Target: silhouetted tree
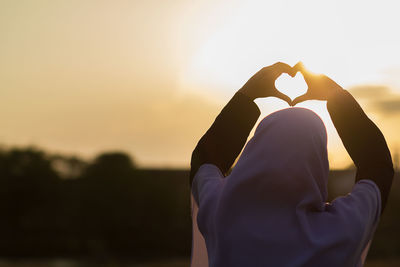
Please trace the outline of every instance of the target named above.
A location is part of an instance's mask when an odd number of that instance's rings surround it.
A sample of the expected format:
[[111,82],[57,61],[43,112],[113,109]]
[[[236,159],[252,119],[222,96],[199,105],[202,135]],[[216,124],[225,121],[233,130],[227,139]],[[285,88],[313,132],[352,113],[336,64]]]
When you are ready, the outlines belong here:
[[62,179],[76,179],[81,177],[83,173],[83,172],[87,166],[87,162],[78,157],[74,156],[55,155],[51,157],[52,166],[53,168],[58,174]]
[[83,174],[84,184],[84,189],[82,198],[83,212],[82,216],[86,235],[88,235],[88,239],[92,240],[91,245],[102,254],[105,251],[112,251],[117,252],[125,247],[131,247],[125,243],[130,241],[127,236],[132,236],[135,226],[135,200],[138,196],[135,193],[135,172],[135,165],[131,159],[127,154],[120,152],[114,152],[110,153],[103,153],[96,158],[93,163],[89,164]]
[[88,165],[85,171],[84,176],[85,178],[106,179],[117,179],[129,177],[132,173],[136,167],[129,155],[122,152],[111,152],[107,153],[103,153],[96,158],[92,164]]
[[[55,193],[58,181],[58,176],[51,166],[51,162],[46,154],[39,150],[32,148],[27,149],[15,149],[0,152],[0,213],[3,217],[0,221],[0,228],[2,239],[10,238],[12,240],[18,239],[18,236],[28,233],[33,233],[39,229],[43,228],[46,223],[43,219],[47,216],[44,211],[50,211],[56,202]],[[11,247],[6,245],[3,249],[7,250]]]

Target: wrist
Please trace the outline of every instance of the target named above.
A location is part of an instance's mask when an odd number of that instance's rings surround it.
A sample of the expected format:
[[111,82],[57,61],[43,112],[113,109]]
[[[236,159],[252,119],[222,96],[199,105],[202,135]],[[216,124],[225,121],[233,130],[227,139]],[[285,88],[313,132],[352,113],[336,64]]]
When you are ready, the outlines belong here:
[[329,93],[327,97],[327,101],[332,102],[333,102],[337,99],[341,97],[346,90],[342,88],[338,88],[340,89],[337,89]]

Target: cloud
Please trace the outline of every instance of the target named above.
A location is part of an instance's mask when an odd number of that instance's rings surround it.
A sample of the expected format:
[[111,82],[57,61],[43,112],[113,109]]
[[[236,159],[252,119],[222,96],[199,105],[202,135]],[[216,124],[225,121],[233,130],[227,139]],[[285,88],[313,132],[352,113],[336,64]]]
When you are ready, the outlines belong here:
[[385,82],[394,86],[397,88],[400,88],[400,78],[399,80],[400,74],[400,67],[390,67],[392,68],[387,68],[384,72],[383,70],[383,75],[385,75]]
[[387,115],[400,113],[400,96],[396,96],[398,97],[394,99],[381,100],[377,100],[372,103],[372,107],[373,107],[383,113],[387,114]]
[[391,94],[391,91],[389,87],[384,85],[360,85],[352,87],[349,91],[356,98],[363,98],[370,99],[374,98],[379,97],[379,98],[387,96]]
[[383,85],[359,85],[351,88],[349,91],[355,98],[361,100],[366,101],[366,108],[374,112],[385,115],[389,115],[400,114],[400,94],[393,91],[389,86]]

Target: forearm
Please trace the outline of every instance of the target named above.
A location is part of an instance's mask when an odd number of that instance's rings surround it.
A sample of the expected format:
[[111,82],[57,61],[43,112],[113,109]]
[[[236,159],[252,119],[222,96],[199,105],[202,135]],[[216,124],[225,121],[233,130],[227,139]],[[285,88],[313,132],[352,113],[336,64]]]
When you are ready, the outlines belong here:
[[376,125],[369,119],[355,99],[345,90],[341,90],[329,98],[327,104],[328,110],[339,135],[344,145],[357,168],[357,172],[356,181],[363,179],[371,179],[377,184],[381,192],[382,202],[382,211],[385,206],[392,182],[394,172],[390,152],[383,135]]
[[192,154],[190,177],[190,184],[192,184],[192,180],[199,167],[203,164],[208,163],[216,165],[224,175],[228,171],[241,151],[247,139],[249,134],[257,120],[260,114],[258,107],[250,98],[238,92],[234,96],[223,109],[207,132],[201,138]]

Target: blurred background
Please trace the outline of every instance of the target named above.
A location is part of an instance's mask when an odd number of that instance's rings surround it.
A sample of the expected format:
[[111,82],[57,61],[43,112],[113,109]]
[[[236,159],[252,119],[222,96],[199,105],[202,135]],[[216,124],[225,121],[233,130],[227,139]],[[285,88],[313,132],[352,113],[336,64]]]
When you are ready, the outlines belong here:
[[[400,123],[400,21],[398,1],[314,1],[150,0],[146,1],[126,0],[0,0],[0,266],[187,266],[190,258],[191,234],[188,175],[189,162],[192,150],[224,105],[249,78],[262,67],[281,61],[293,65],[300,60],[312,71],[325,74],[350,91],[386,136],[397,172],[399,167]],[[400,266],[399,196],[400,186],[396,177],[391,194],[368,257],[367,266]],[[315,110],[324,121],[328,131],[328,147],[331,172],[329,188],[330,199],[348,192],[354,182],[354,168],[329,118],[325,102],[308,101],[298,105]],[[300,95],[306,88],[300,73],[293,81],[278,79],[277,87],[292,97]],[[261,118],[278,109],[286,108],[287,104],[278,99],[256,99],[262,113]]]

